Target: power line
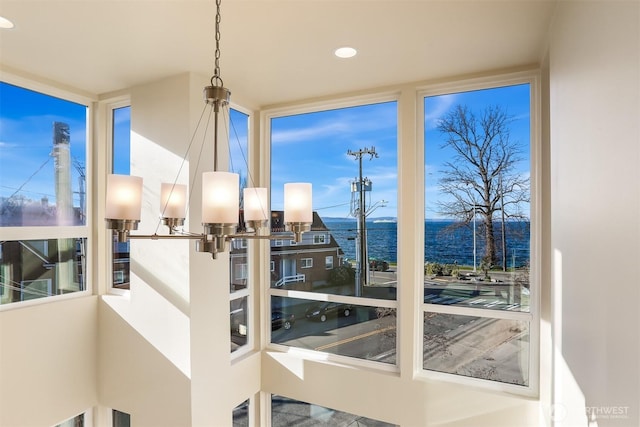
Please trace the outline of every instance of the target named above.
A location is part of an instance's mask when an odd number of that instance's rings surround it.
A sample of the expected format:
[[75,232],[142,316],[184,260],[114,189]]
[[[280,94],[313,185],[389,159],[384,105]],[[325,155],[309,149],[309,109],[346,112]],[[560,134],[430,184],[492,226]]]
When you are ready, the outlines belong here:
[[27,185],[32,178],[46,166],[49,161],[50,161],[51,157],[48,157],[46,161],[31,175],[27,178],[27,179],[14,193],[9,196],[9,199],[13,198],[14,196],[20,192],[22,188]]

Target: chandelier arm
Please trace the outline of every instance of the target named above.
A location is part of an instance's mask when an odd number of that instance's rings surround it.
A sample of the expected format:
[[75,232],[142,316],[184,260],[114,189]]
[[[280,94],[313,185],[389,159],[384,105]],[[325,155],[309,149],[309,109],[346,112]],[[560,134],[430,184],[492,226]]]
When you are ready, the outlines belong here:
[[[165,213],[170,201],[171,197],[178,182],[178,180],[183,169],[192,146],[205,113],[208,104],[205,103],[197,123],[186,150],[182,158],[180,166],[178,169],[169,194],[164,205],[161,210],[160,217],[155,230],[154,234],[157,234],[161,225],[165,225],[169,226],[170,234],[172,234],[177,231],[176,225],[184,225],[184,220],[180,224],[168,223],[168,218],[165,218]],[[194,179],[191,183],[189,196],[187,200],[187,211],[191,201],[191,197],[195,182],[195,178],[196,174],[194,174]],[[188,214],[185,211],[185,216]]]
[[[190,190],[189,195],[189,203],[190,203],[193,192],[195,188],[195,181],[198,174],[200,162],[206,139],[207,132],[213,111],[211,108],[207,117],[207,122],[204,129],[204,132],[200,146],[200,149],[198,154],[192,181]],[[206,109],[209,104],[205,104],[205,111]],[[200,123],[199,121],[198,127]],[[203,114],[204,116],[204,109]]]
[[131,240],[162,240],[179,239],[183,239],[196,240],[201,239],[206,236],[202,234],[195,234],[191,235],[191,234],[186,235],[180,234],[154,234],[147,235],[139,234],[130,234],[126,237]]
[[253,233],[246,233],[248,234],[240,233],[224,236],[226,238],[230,240],[235,239],[261,240],[268,240],[273,241],[278,240],[287,239],[294,240],[291,238],[295,237],[295,233],[291,232],[285,234],[273,235],[272,234],[266,235],[261,235]]
[[[207,108],[206,102],[202,110],[199,118],[195,128],[188,145],[187,149],[183,158],[182,162],[180,170],[186,162],[187,157],[195,140],[198,129],[199,129]],[[187,211],[184,215],[188,215],[188,212],[192,197],[194,186],[195,188],[195,179],[196,179],[200,155],[196,164],[196,169],[193,175],[189,188],[189,194],[187,202]],[[206,127],[205,130],[206,133]],[[201,149],[202,152],[202,146]]]

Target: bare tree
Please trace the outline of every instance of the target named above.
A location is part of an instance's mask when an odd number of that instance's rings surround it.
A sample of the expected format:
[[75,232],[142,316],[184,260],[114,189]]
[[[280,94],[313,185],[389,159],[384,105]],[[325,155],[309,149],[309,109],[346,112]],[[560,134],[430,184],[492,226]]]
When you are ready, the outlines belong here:
[[439,182],[440,192],[451,197],[438,203],[439,213],[467,224],[472,221],[475,215],[480,215],[485,241],[485,251],[482,261],[489,265],[496,265],[496,244],[494,232],[494,216],[500,211],[505,219],[526,217],[521,211],[522,204],[530,201],[529,178],[519,173],[515,168],[518,162],[522,160],[522,146],[517,142],[510,139],[509,125],[512,120],[500,106],[488,106],[478,117],[465,105],[458,105],[438,121],[438,130],[446,136],[446,141],[442,144],[442,148],[451,148],[455,153],[452,159],[444,164],[443,175]]

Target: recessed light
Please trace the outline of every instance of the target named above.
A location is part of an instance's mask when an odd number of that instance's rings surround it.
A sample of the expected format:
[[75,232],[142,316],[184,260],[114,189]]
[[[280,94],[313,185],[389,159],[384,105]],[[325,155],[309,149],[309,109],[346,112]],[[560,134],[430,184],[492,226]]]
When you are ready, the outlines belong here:
[[3,29],[10,29],[14,27],[14,24],[8,19],[1,16],[0,17],[0,28]]
[[356,49],[355,49],[351,47],[342,47],[335,50],[335,55],[340,58],[350,58],[356,55],[357,53]]

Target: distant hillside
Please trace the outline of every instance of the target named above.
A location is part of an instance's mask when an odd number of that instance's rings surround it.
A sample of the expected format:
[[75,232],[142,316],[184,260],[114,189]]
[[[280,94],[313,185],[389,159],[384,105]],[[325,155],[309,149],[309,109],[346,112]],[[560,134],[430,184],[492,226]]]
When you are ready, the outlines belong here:
[[356,221],[356,219],[352,217],[327,217],[320,215],[321,218],[325,223],[330,222],[339,222],[352,221]]
[[[349,217],[327,217],[321,216],[322,220],[326,223],[333,222],[342,222],[351,221],[355,222],[357,218]],[[367,218],[367,222],[397,222],[397,217],[371,217]]]

